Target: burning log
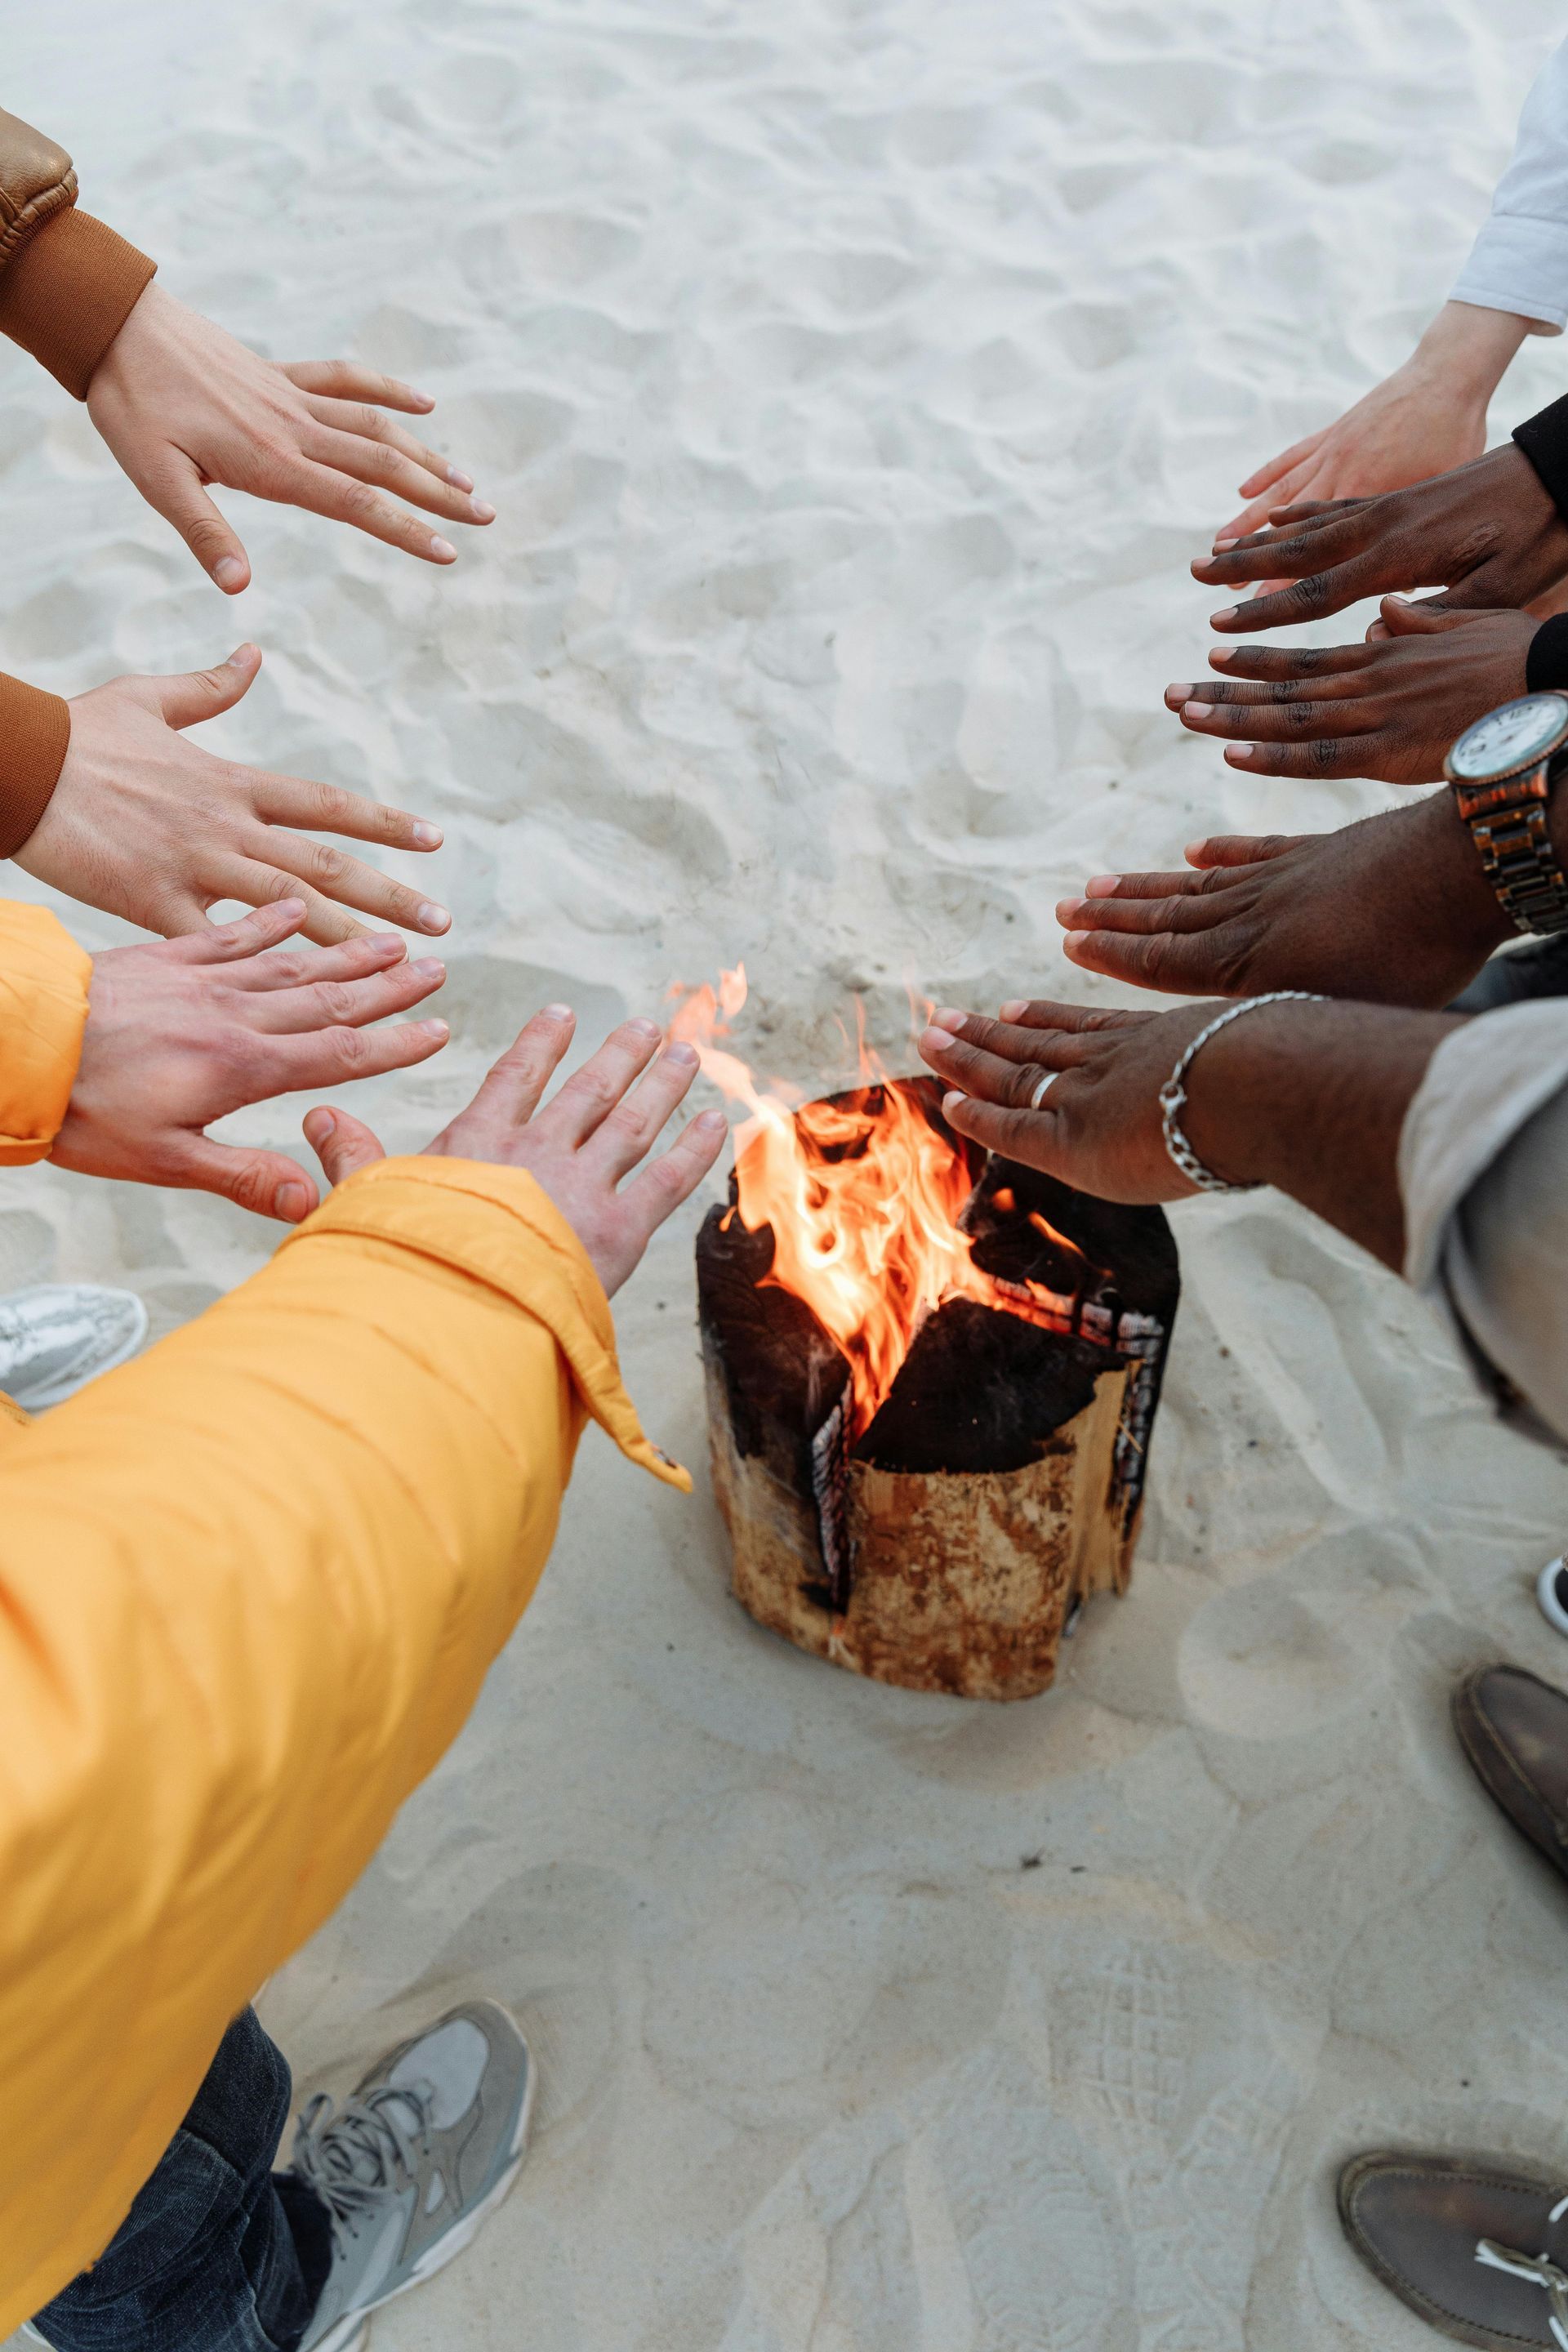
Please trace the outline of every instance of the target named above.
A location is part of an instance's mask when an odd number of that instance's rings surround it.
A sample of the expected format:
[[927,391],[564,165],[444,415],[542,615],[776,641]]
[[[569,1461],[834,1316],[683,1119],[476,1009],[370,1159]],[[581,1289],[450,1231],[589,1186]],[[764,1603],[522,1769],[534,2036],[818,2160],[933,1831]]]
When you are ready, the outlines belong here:
[[1000,1699],[1035,1696],[1053,1681],[1061,1638],[1088,1593],[1126,1590],[1142,1507],[1147,1445],[1179,1290],[1175,1249],[1159,1210],[1110,1205],[978,1150],[947,1127],[934,1081],[886,1080],[789,1111],[764,1097],[741,1144],[729,1208],[711,1211],[698,1237],[697,1266],[715,1487],[733,1547],[733,1592],[755,1619],[804,1649],[866,1675],[910,1687]]

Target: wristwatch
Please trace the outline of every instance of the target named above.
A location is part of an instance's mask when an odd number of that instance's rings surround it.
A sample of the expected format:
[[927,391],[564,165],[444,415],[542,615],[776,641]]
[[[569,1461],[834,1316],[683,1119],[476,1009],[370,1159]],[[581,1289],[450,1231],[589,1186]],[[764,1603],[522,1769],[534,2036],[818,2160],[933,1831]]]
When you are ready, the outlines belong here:
[[1521,932],[1549,933],[1568,929],[1568,886],[1552,843],[1546,816],[1552,786],[1568,767],[1568,695],[1541,691],[1504,704],[1474,724],[1457,740],[1446,760],[1444,772],[1454,793],[1458,815],[1470,831],[1488,878],[1506,912]]

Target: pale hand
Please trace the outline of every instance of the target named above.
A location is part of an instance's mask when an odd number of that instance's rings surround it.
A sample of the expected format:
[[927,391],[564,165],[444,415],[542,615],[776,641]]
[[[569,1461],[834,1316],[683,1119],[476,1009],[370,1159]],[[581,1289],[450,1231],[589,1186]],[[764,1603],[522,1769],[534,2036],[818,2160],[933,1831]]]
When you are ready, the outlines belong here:
[[433,400],[388,377],[344,361],[274,364],[174,299],[153,281],[146,288],[93,373],[87,396],[88,414],[122,469],[146,499],[180,533],[203,568],[229,594],[244,590],[251,578],[247,551],[206,491],[207,484],[224,487],[344,521],[424,561],[443,564],[455,561],[456,549],[396,500],[451,521],[479,525],[493,520],[494,509],[474,496],[471,478],[382,412],[428,413]]
[[446,971],[437,961],[409,963],[396,937],[365,938],[326,951],[276,951],[302,924],[304,906],[294,899],[190,938],[114,949],[94,958],[80,1062],[67,1114],[49,1158],[78,1173],[216,1192],[261,1214],[296,1223],[316,1204],[317,1186],[295,1161],[279,1153],[217,1144],[205,1134],[209,1124],[240,1108],[285,1094],[402,1068],[426,1059],[447,1042],[447,1024],[436,1019],[371,1031],[366,1024],[407,1010],[441,986]]
[[404,850],[432,850],[443,837],[436,825],[334,787],[255,770],[212,756],[177,731],[232,708],[248,689],[261,665],[259,651],[245,645],[216,668],[177,677],[120,677],[71,701],[68,748],[56,789],[35,831],[14,856],[25,870],[78,900],[170,937],[206,929],[208,908],[224,899],[260,905],[289,896],[305,902],[305,935],[325,945],[365,935],[342,906],[426,933],[445,932],[450,919],[442,907],[332,845],[304,839],[290,827],[306,826]]
[[[540,1102],[573,1037],[575,1019],[567,1006],[552,1006],[533,1016],[484,1081],[471,1104],[426,1147],[426,1152],[525,1169],[575,1231],[607,1294],[614,1294],[638,1264],[653,1233],[696,1188],[718,1159],[728,1130],[724,1114],[704,1110],[623,1191],[621,1182],[641,1162],[689,1087],[700,1066],[695,1049],[681,1041],[660,1047],[660,1031],[649,1019],[624,1023],[541,1111]],[[334,1106],[308,1113],[303,1129],[333,1184],[384,1156],[381,1142],[368,1128]]]

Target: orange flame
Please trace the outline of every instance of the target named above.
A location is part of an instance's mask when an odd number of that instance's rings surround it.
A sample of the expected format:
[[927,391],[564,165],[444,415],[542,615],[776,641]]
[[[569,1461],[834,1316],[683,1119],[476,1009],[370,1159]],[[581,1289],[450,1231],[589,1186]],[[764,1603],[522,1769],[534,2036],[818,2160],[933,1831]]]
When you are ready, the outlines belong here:
[[862,1098],[846,1103],[817,1099],[795,1108],[778,1086],[759,1087],[745,1061],[721,1044],[747,998],[743,965],[711,984],[680,992],[668,1032],[696,1045],[705,1075],[750,1113],[735,1137],[738,1211],[746,1228],[773,1227],[775,1257],[767,1280],[805,1300],[850,1362],[852,1385],[849,1444],[867,1429],[889,1392],[927,1315],[949,1298],[963,1297],[1058,1328],[1072,1323],[1089,1266],[1081,1250],[1037,1215],[1030,1221],[1082,1270],[1078,1296],[1059,1297],[1037,1283],[1000,1286],[976,1265],[958,1221],[973,1187],[963,1150],[931,1125],[918,1098],[891,1078],[860,1036],[858,1055]]

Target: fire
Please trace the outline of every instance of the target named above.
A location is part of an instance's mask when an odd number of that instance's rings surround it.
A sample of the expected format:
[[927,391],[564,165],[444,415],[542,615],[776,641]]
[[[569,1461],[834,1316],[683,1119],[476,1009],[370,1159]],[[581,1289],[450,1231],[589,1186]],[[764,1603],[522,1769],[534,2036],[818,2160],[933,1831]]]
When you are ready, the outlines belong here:
[[[859,1039],[861,1097],[853,1102],[811,1101],[795,1108],[777,1086],[760,1087],[745,1062],[721,1044],[748,994],[743,965],[681,996],[668,1028],[697,1047],[706,1075],[750,1114],[735,1137],[738,1213],[749,1231],[769,1224],[774,1235],[774,1260],[768,1280],[805,1300],[850,1362],[852,1383],[851,1444],[868,1427],[888,1394],[925,1318],[946,1300],[960,1297],[1058,1327],[1077,1305],[1035,1284],[999,1286],[976,1265],[958,1221],[973,1187],[963,1150],[931,1126],[919,1100],[890,1076]],[[1030,1221],[1088,1276],[1090,1270],[1077,1246],[1037,1215]]]

